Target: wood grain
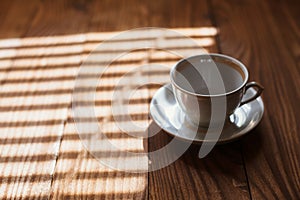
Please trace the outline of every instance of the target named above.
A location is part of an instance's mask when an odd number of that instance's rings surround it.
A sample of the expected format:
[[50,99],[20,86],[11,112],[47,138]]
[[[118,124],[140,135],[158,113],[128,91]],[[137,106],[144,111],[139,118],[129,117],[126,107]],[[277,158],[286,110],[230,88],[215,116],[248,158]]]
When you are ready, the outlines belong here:
[[[64,123],[67,117],[68,106],[60,107],[53,107],[48,111],[43,109],[45,105],[56,102],[69,104],[70,100],[70,95],[53,96],[44,94],[42,99],[30,95],[25,97],[18,96],[12,97],[1,95],[0,102],[2,108],[0,116],[1,125],[1,141],[0,150],[1,154],[0,173],[0,199],[9,199],[25,197],[36,198],[48,198],[55,167],[57,156],[59,152],[59,146],[63,132]],[[1,20],[1,45],[8,44],[6,39],[24,37],[31,23],[39,2],[18,4],[14,2],[6,1],[1,2],[1,10],[3,9]],[[48,84],[35,82],[20,84],[12,84],[4,82],[11,77],[18,79],[22,76],[19,73],[9,70],[18,64],[18,57],[11,57],[1,60],[1,69],[7,68],[1,71],[0,75],[1,83],[1,91],[23,91],[40,89],[48,86]],[[25,109],[21,111],[12,109],[16,106],[22,106],[29,107],[36,104],[40,104],[40,110]],[[42,74],[47,77],[49,73],[36,70],[27,73],[28,77],[35,78]],[[59,85],[57,84],[52,85],[53,90],[62,87],[67,87],[68,83],[62,81]],[[1,52],[1,56],[10,55],[13,51],[5,49]],[[42,159],[36,155],[43,154],[48,159]],[[42,58],[36,59],[36,64],[41,64]],[[48,121],[49,124],[40,125],[40,121]],[[43,137],[49,137],[53,139],[45,141]],[[36,120],[36,126],[29,126]],[[35,138],[43,138],[36,142]],[[36,176],[37,173],[42,175]]]
[[[58,158],[51,190],[51,198],[56,199],[104,199],[102,198],[111,199],[142,199],[146,198],[147,186],[147,173],[133,173],[114,170],[95,159],[83,146],[78,134],[72,118],[70,120],[66,125],[64,131],[64,136],[60,148],[59,158]],[[127,139],[122,132],[114,132],[115,138],[113,139],[126,144]],[[110,153],[108,159],[118,159],[124,162],[125,158],[120,157],[120,154],[114,155]],[[132,148],[138,148],[138,141],[134,141],[130,146]],[[108,131],[113,129],[112,127],[108,127]],[[70,135],[74,135],[71,140]]]
[[214,13],[216,20],[216,24],[220,29],[220,44],[222,52],[238,58],[248,66],[250,73],[251,80],[255,80],[261,82],[265,87],[265,91],[263,97],[266,109],[263,120],[259,126],[255,129],[251,135],[243,140],[243,153],[251,195],[253,199],[299,199],[300,183],[300,155],[298,147],[300,143],[299,130],[299,91],[298,87],[300,82],[299,69],[299,25],[299,13],[295,12],[294,8],[299,7],[299,2],[293,1],[281,1],[275,4],[270,1],[265,1],[258,3],[251,1],[238,2],[229,0],[227,1],[213,1]]
[[[178,0],[172,1],[99,1],[66,0],[62,1],[28,1],[14,0],[0,3],[0,145],[0,199],[28,199],[299,199],[300,184],[299,123],[299,57],[299,2],[295,0],[279,1],[275,3],[268,1],[239,1],[233,0],[219,1],[191,0],[184,2]],[[182,157],[167,167],[154,172],[142,173],[121,172],[110,168],[100,163],[84,148],[78,135],[71,112],[71,100],[74,84],[80,64],[99,43],[122,31],[144,26],[150,26],[170,28],[191,37],[210,52],[219,52],[238,58],[249,67],[251,80],[260,81],[265,87],[263,98],[266,109],[263,119],[259,126],[243,139],[234,143],[217,147],[204,159],[197,159],[199,147],[192,145]],[[108,110],[111,104],[111,96],[118,80],[127,72],[143,63],[152,64],[161,64],[169,68],[180,58],[160,51],[146,50],[135,51],[113,63],[103,77],[103,84],[98,87],[95,113],[100,124],[105,124],[105,133],[110,140],[126,150],[137,152],[153,151],[166,145],[172,138],[162,131],[147,140],[136,139],[125,134],[113,124],[114,120]],[[160,85],[148,85],[140,88],[130,101],[130,115],[136,123],[146,125],[149,134],[158,128],[148,116],[149,102]],[[129,47],[149,39],[159,42],[156,38],[149,38],[146,32],[138,38],[120,41],[117,49],[107,49],[96,54],[105,55],[125,51]],[[145,79],[162,84],[169,82],[168,69],[141,73]],[[179,37],[166,43],[167,47],[172,45],[172,51],[185,52],[196,51],[195,47],[177,45]],[[127,162],[118,152],[110,152],[103,154],[103,159],[117,159],[121,162]],[[100,59],[89,63],[90,68],[104,64],[105,60]],[[96,76],[91,73],[84,75],[84,79],[92,79]],[[87,105],[91,102],[79,101],[79,105]],[[81,92],[87,92],[91,89],[83,87]],[[90,137],[92,133],[85,133],[84,137]],[[211,34],[202,30],[214,30]],[[92,119],[88,118],[81,119],[87,122]],[[122,119],[121,113],[117,118]]]
[[[51,198],[80,199],[84,198],[109,199],[118,198],[129,199],[134,198],[141,199],[146,197],[147,187],[147,174],[124,173],[115,171],[101,165],[83,148],[69,114],[71,102],[71,96],[77,71],[82,59],[92,50],[90,46],[85,50],[86,41],[82,41],[81,36],[77,37],[74,33],[89,34],[89,14],[99,14],[95,3],[90,7],[79,1],[60,1],[55,3],[48,1],[29,4],[20,1],[13,4],[3,27],[8,29],[0,36],[5,37],[2,41],[1,58],[1,131],[1,165],[0,198],[47,199]],[[103,109],[102,102],[98,102],[99,110]],[[72,34],[64,36],[57,36],[57,34]],[[10,41],[11,37],[17,37]],[[106,38],[102,37],[99,42]],[[88,6],[85,11],[84,6]],[[26,13],[26,18],[22,17]]]
[[[170,199],[250,199],[249,195],[241,151],[241,145],[238,141],[235,145],[227,145],[219,147],[213,150],[207,158],[201,160],[197,157],[200,146],[193,146],[179,159],[172,164],[160,170],[149,173],[149,199],[163,199],[167,197]],[[185,21],[185,25],[200,27],[214,27],[211,20],[211,9],[206,1],[199,1],[189,4],[181,4],[181,8],[182,12],[178,12],[174,19],[169,19],[175,21],[179,18]],[[161,148],[167,144],[171,139],[164,131],[160,131],[158,134],[149,140],[149,151],[153,151]],[[218,48],[216,42],[209,48],[210,52],[218,52]],[[171,12],[175,12],[180,8],[176,7],[171,7]],[[164,17],[162,12],[156,18],[163,19]],[[157,130],[157,128],[149,128],[149,134],[152,135],[152,129]],[[162,19],[159,22],[152,22],[154,25],[162,23]],[[190,13],[191,16],[187,17],[185,13]],[[153,95],[155,91],[150,94]]]
[[[92,48],[86,45],[89,41],[82,41],[75,36],[66,38],[55,36],[62,34],[72,34],[80,32],[109,30],[110,31],[126,29],[147,25],[169,27],[211,27],[206,7],[199,6],[197,13],[189,14],[193,8],[191,4],[182,5],[179,1],[171,4],[171,12],[164,13],[159,11],[170,9],[170,4],[166,2],[141,4],[137,3],[138,10],[133,9],[123,1],[112,8],[108,2],[85,4],[70,1],[51,3],[47,1],[37,4],[37,11],[33,16],[32,23],[26,31],[24,40],[19,41],[22,45],[14,47],[13,54],[6,54],[2,59],[2,63],[9,59],[15,59],[13,65],[4,66],[2,71],[7,74],[3,78],[3,83],[7,88],[0,91],[3,97],[2,111],[6,112],[27,113],[35,112],[37,116],[42,111],[53,114],[53,110],[60,109],[66,111],[70,105],[70,97],[77,69],[83,56],[78,59],[78,55],[86,55]],[[31,130],[35,127],[42,127],[48,129],[54,126],[64,124],[63,132],[59,132],[59,138],[45,133],[41,135],[27,135],[14,139],[18,136],[13,135],[11,139],[5,138],[2,143],[16,149],[25,145],[38,144],[47,149],[46,145],[54,143],[59,148],[59,152],[55,152],[53,157],[47,152],[39,151],[34,154],[25,154],[24,156],[14,153],[14,159],[10,160],[11,155],[3,155],[2,160],[5,165],[9,162],[17,169],[24,160],[30,160],[29,164],[33,171],[29,173],[23,170],[21,180],[15,172],[3,177],[6,184],[2,185],[5,190],[16,185],[22,185],[16,192],[12,189],[2,193],[6,198],[23,196],[25,198],[65,198],[69,199],[90,198],[134,198],[138,199],[151,198],[160,199],[165,197],[164,190],[168,190],[170,197],[176,197],[180,191],[180,198],[234,197],[227,191],[234,190],[238,196],[247,197],[247,190],[243,168],[239,150],[229,149],[235,158],[227,164],[223,173],[224,181],[219,180],[211,169],[218,169],[218,162],[208,161],[209,169],[198,167],[200,161],[192,162],[190,169],[192,176],[187,176],[185,169],[172,181],[176,177],[169,177],[168,174],[178,173],[172,166],[160,171],[148,174],[151,179],[148,186],[147,176],[114,171],[100,164],[84,149],[78,137],[71,117],[64,112],[63,120],[38,118],[27,121],[15,118],[16,121],[1,121],[1,127],[6,128],[14,126],[19,130],[27,129]],[[147,99],[139,103],[148,109],[149,100],[157,88],[148,87],[144,96],[137,96],[137,99]],[[156,53],[147,58],[149,62],[161,63],[168,60],[167,66],[173,65],[179,58],[171,60],[166,56],[156,59]],[[30,162],[45,163],[51,162],[53,169],[44,171],[37,170]],[[45,190],[41,191],[34,187],[26,193],[22,194],[23,188],[41,184],[40,179],[47,180],[48,188],[41,186]],[[107,85],[115,83],[111,78],[120,77],[126,70],[118,68],[112,72],[113,76],[107,76]],[[155,142],[149,142],[151,148],[169,139],[164,133],[160,133]],[[30,101],[25,104],[16,103],[8,107],[11,99],[33,98],[37,101]],[[155,80],[161,79],[161,85],[168,80],[168,72],[159,77],[154,73],[147,78]],[[109,96],[98,103],[99,115],[105,106],[109,105]],[[196,156],[197,147],[194,147],[194,154],[185,156],[188,162]],[[182,186],[176,186],[182,191],[170,190],[174,185],[168,182],[175,183],[182,183]],[[183,169],[185,164],[180,161],[176,165],[178,169]],[[99,93],[112,90],[113,87],[99,89]],[[119,131],[113,138],[120,139],[124,137]],[[121,20],[115,18],[116,12],[125,17]],[[200,17],[200,23],[194,24],[193,17]],[[44,95],[49,95],[54,101],[45,101]],[[99,8],[108,13],[98,16]],[[208,50],[214,51],[216,46],[207,46]],[[223,184],[228,185],[228,189],[220,190]],[[14,9],[18,10],[22,4],[18,2]],[[202,184],[201,191],[196,188],[196,184]],[[135,63],[129,62],[126,67],[131,66]],[[195,36],[205,37],[196,32]],[[33,86],[27,89],[23,85]],[[122,72],[117,77],[115,72]],[[33,13],[29,7],[26,11]],[[13,24],[10,30],[15,31]],[[83,16],[81,12],[89,14]],[[142,16],[147,19],[146,24]],[[78,47],[80,51],[73,51]],[[207,195],[198,195],[203,192]],[[93,22],[88,22],[91,17]],[[46,12],[51,8],[52,12]],[[185,12],[177,12],[181,9]],[[225,174],[231,174],[226,178]],[[190,187],[192,182],[194,187]],[[108,130],[113,131],[112,127]],[[84,46],[88,48],[79,48]],[[46,84],[51,81],[50,85]],[[159,187],[163,183],[163,187]]]

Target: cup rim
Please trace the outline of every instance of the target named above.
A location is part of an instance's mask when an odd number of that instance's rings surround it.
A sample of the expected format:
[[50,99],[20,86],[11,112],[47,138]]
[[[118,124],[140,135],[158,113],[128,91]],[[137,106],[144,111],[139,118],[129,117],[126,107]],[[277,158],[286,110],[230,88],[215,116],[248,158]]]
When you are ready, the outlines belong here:
[[[238,91],[244,87],[248,81],[249,74],[247,69],[245,65],[240,61],[234,58],[223,54],[213,53],[207,53],[205,54],[200,54],[192,56],[185,58],[183,58],[180,60],[171,68],[170,73],[170,78],[172,85],[173,85],[178,89],[185,93],[195,96],[200,97],[206,97],[208,98],[213,97],[217,97],[226,96],[234,93]],[[203,55],[214,56],[223,58],[229,60],[240,67],[244,73],[245,77],[243,83],[237,88],[231,91],[224,93],[220,94],[216,94],[210,95],[200,94],[186,90],[179,86],[175,81],[173,76],[174,74],[174,72],[179,65],[180,64],[189,59],[196,57],[202,56]]]

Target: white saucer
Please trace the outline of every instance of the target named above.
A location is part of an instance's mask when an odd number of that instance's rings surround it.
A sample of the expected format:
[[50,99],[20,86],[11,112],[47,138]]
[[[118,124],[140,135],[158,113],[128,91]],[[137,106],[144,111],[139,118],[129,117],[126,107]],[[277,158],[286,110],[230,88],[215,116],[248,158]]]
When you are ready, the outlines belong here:
[[[185,115],[182,111],[177,104],[173,93],[171,84],[167,84],[162,87],[156,92],[151,101],[150,106],[150,113],[154,121],[165,131],[169,134],[177,138],[196,143],[209,142],[216,142],[212,141],[204,140],[207,130],[204,128],[197,127],[188,122]],[[222,132],[216,144],[227,143],[233,141],[239,138],[247,133],[255,127],[256,127],[261,120],[264,112],[264,105],[260,96],[257,99],[238,108],[235,112],[230,118],[232,122],[226,123],[223,128]],[[255,89],[249,88],[243,98],[248,98],[255,93]]]

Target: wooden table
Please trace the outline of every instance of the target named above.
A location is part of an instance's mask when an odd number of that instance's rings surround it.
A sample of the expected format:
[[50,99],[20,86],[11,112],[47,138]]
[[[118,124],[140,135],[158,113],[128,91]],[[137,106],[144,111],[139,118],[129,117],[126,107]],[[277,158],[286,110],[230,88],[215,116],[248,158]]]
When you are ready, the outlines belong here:
[[[184,2],[179,0],[142,2],[138,1],[50,1],[4,1],[0,3],[0,133],[0,199],[22,198],[27,199],[195,199],[300,199],[300,133],[299,128],[300,110],[299,105],[300,95],[299,36],[300,2],[295,0],[281,1],[235,0],[217,1],[193,0]],[[247,136],[233,143],[216,147],[205,159],[197,159],[199,147],[192,145],[186,153],[174,163],[160,170],[148,173],[133,173],[116,171],[99,163],[83,146],[76,131],[71,111],[71,101],[74,82],[80,65],[91,51],[102,41],[125,30],[145,26],[163,27],[178,31],[196,40],[210,52],[218,52],[232,56],[242,61],[249,68],[251,80],[256,80],[266,87],[263,96],[265,112],[261,123]],[[99,88],[95,109],[100,121],[108,115],[105,111],[110,105],[109,93],[113,90],[114,82],[134,66],[140,65],[145,58],[148,62],[159,63],[170,66],[177,61],[177,57],[155,52],[150,55],[147,50],[135,53],[121,61],[111,65],[111,71],[103,78],[104,86]],[[147,141],[147,145],[142,145],[139,139],[134,140],[111,125],[106,133],[118,144],[125,142],[128,148],[141,152],[160,148],[170,141],[170,137],[162,131]],[[142,124],[152,124],[152,120],[148,116],[149,103],[152,96],[159,87],[150,85],[141,89],[132,99],[132,115],[134,120]],[[168,71],[157,74],[145,74],[146,78],[157,80],[159,75],[163,83],[168,81]]]

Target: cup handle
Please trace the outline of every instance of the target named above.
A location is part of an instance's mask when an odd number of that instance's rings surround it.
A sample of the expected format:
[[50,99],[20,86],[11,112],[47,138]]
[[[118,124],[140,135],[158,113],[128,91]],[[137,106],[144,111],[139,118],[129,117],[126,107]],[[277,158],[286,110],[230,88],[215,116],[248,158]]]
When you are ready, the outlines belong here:
[[246,93],[247,90],[252,87],[256,88],[256,94],[253,96],[249,98],[244,101],[241,101],[240,106],[241,106],[254,100],[258,97],[260,96],[264,89],[263,86],[262,87],[259,83],[255,82],[250,82],[246,84],[244,93]]

